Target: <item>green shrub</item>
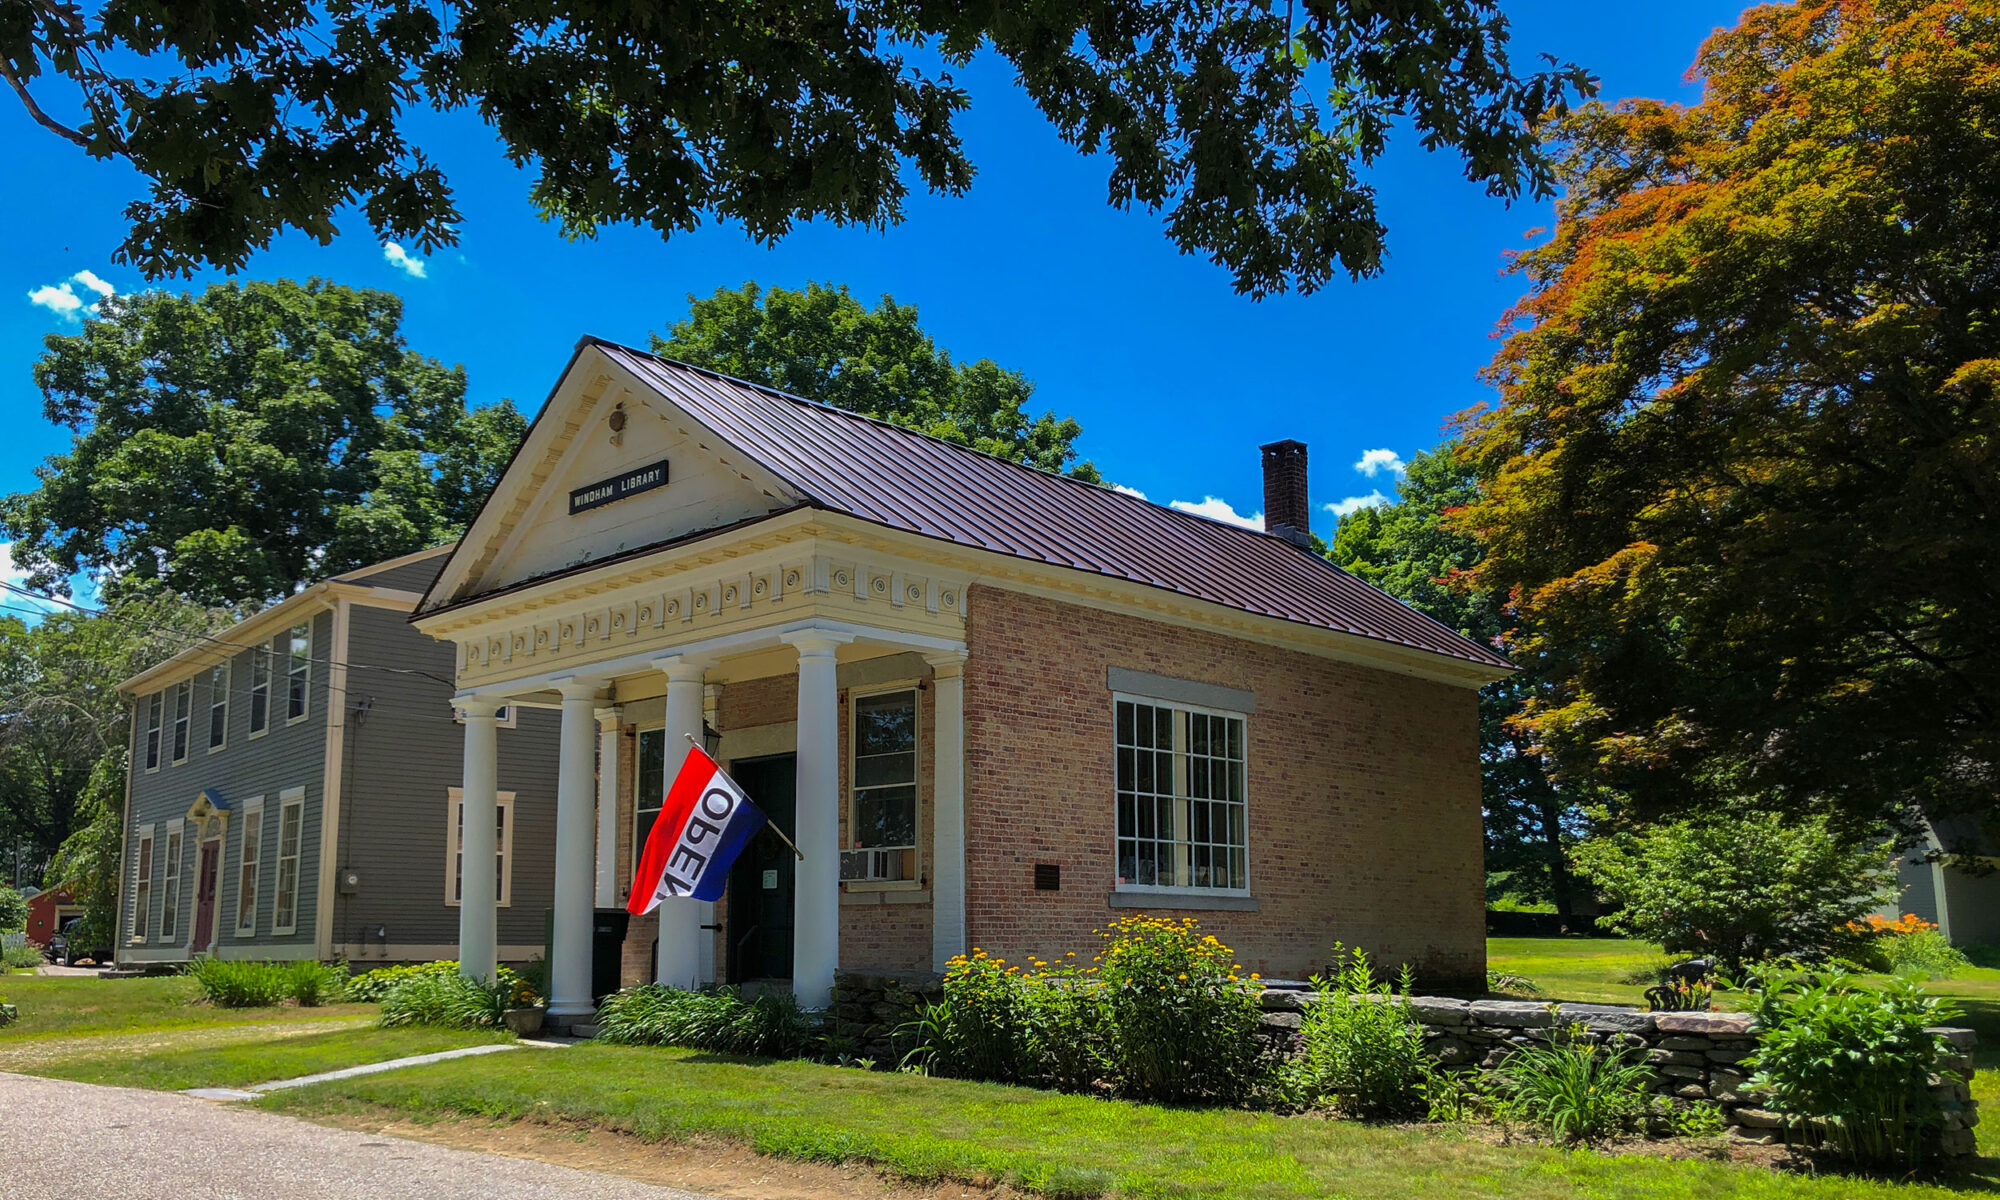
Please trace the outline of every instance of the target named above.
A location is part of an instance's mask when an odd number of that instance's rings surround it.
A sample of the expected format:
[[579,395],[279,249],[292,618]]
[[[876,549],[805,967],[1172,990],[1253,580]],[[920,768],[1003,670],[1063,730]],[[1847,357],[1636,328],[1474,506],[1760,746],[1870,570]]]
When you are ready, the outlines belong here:
[[316,1007],[324,1004],[338,1003],[346,999],[346,986],[349,976],[348,970],[342,965],[307,960],[292,962],[284,968],[286,994],[302,1007]]
[[1412,984],[1407,966],[1396,989],[1376,978],[1366,952],[1335,945],[1330,973],[1313,977],[1314,1000],[1302,1011],[1299,1054],[1288,1066],[1289,1092],[1303,1104],[1331,1103],[1347,1114],[1372,1119],[1407,1117],[1425,1111],[1426,1102],[1422,1089],[1427,1072],[1423,1030],[1406,1001]]
[[221,959],[202,955],[189,963],[186,973],[195,980],[202,999],[217,1006],[235,1008],[272,1006],[291,996],[289,972],[291,964]]
[[1926,1083],[1941,1058],[1952,1052],[1941,1036],[1925,1031],[1961,1015],[1952,1005],[1899,978],[1879,988],[1860,987],[1842,972],[1821,978],[1777,977],[1755,996],[1755,1016],[1762,1043],[1746,1064],[1756,1071],[1749,1085],[1766,1091],[1768,1105],[1792,1118],[1791,1137],[1808,1145],[1826,1147],[1864,1166],[1899,1167],[1919,1164],[1927,1154],[1940,1113]]
[[1089,1092],[1106,1076],[1104,1011],[1098,986],[1088,972],[1077,967],[1072,954],[1054,970],[1038,970],[1021,978],[1018,1009],[1022,1024],[1022,1046],[1027,1058],[1023,1073],[1029,1082],[1067,1092]]
[[1028,1030],[1028,1003],[1020,970],[976,947],[971,955],[951,958],[942,982],[942,998],[928,1006],[920,1018],[905,1028],[919,1043],[904,1059],[905,1063],[937,1076],[1018,1083],[1034,1075]]
[[43,965],[48,961],[41,948],[31,943],[24,943],[18,946],[10,946],[0,950],[0,969],[32,969]]
[[1652,1073],[1648,1067],[1618,1052],[1593,1044],[1580,1024],[1553,1029],[1549,1045],[1525,1047],[1512,1054],[1495,1074],[1492,1085],[1512,1112],[1557,1140],[1569,1143],[1593,1143],[1627,1128],[1647,1110],[1646,1085]]
[[1959,950],[1935,927],[1886,937],[1879,940],[1877,946],[1890,972],[1900,977],[1922,981],[1950,979],[1959,970],[1971,965],[1966,955]]
[[28,913],[28,902],[19,892],[9,885],[0,882],[0,934],[24,930]]
[[1489,967],[1486,972],[1486,985],[1489,992],[1508,994],[1534,996],[1542,994],[1542,989],[1533,980],[1523,976],[1502,972]]
[[790,1058],[804,1056],[816,1043],[814,1025],[792,996],[767,993],[747,1001],[733,988],[716,988],[693,991],[653,985],[625,989],[606,999],[598,1014],[600,1040],[623,1044],[666,1045],[772,1058]]
[[1255,975],[1243,979],[1229,949],[1212,936],[1201,936],[1195,920],[1137,916],[1116,921],[1101,936],[1107,941],[1097,975],[1104,1030],[1105,1060],[1113,1083],[1126,1096],[1157,1101],[1234,1103],[1247,1098],[1267,1081],[1272,1072],[1256,1036],[1261,1022],[1260,986]]
[[390,987],[381,1000],[380,1024],[385,1027],[421,1025],[449,1028],[490,1028],[502,1025],[506,1011],[515,1006],[516,991],[510,983],[467,980],[455,969],[448,972],[432,971],[416,974]]
[[[420,978],[459,974],[459,963],[453,959],[401,965],[373,969],[348,980],[345,987],[346,998],[353,1002],[374,1003],[383,1001],[391,990],[405,982]],[[513,1006],[524,1007],[537,1003],[540,998],[536,990],[520,974],[504,965],[497,968],[497,981],[509,987]]]

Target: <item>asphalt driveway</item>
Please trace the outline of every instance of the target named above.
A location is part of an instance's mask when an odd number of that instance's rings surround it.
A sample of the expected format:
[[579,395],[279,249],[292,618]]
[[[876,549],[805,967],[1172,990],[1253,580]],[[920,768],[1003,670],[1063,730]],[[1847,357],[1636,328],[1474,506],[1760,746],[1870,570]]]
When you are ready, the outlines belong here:
[[560,1197],[564,1200],[708,1200],[694,1193],[537,1162],[313,1125],[292,1118],[176,1094],[116,1088],[0,1073],[0,1146],[6,1147],[6,1166],[0,1170],[0,1195],[13,1200],[313,1200],[482,1200]]

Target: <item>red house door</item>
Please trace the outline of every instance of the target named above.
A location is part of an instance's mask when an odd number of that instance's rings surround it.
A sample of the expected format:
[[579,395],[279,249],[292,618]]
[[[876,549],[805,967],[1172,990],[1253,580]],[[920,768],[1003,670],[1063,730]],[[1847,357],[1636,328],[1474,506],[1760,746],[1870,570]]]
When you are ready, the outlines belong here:
[[210,950],[214,940],[215,906],[221,844],[219,840],[202,842],[200,847],[197,882],[195,921],[190,951],[198,953]]

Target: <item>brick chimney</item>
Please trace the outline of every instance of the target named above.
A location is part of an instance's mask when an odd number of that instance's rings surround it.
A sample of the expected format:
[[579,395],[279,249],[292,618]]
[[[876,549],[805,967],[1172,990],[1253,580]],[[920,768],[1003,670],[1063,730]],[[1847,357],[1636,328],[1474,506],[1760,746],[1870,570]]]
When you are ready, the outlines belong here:
[[1303,442],[1287,439],[1262,446],[1264,489],[1264,522],[1266,531],[1284,537],[1301,546],[1308,546],[1310,524],[1307,473],[1307,447]]

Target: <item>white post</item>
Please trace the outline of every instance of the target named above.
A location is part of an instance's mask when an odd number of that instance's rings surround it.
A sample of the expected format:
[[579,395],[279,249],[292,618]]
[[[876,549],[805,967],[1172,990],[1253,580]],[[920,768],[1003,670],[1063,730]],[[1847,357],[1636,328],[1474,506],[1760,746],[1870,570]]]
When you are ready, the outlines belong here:
[[797,865],[794,922],[793,985],[798,1004],[810,1010],[828,1007],[839,959],[838,728],[838,688],[835,653],[837,646],[852,639],[847,635],[808,630],[782,636],[798,650],[796,815],[792,835],[804,857]]
[[497,965],[497,844],[497,700],[475,696],[454,701],[463,713],[464,735],[462,790],[461,866],[459,952],[461,974],[472,980],[493,980]]
[[955,651],[926,656],[934,670],[934,801],[932,885],[933,899],[933,971],[945,972],[949,958],[964,953],[967,946],[966,916],[963,679],[964,651]]
[[556,681],[562,697],[558,769],[552,942],[549,972],[551,1016],[588,1016],[595,1012],[592,990],[593,856],[596,708],[600,685],[598,680],[571,677]]
[[[691,747],[690,736],[699,745],[703,731],[703,677],[708,663],[677,654],[656,660],[654,665],[666,674],[668,682],[664,729],[665,740],[663,785],[668,791]],[[704,935],[701,903],[690,898],[669,898],[662,901],[656,911],[659,921],[657,983],[687,990],[700,984],[699,940]]]
[[617,862],[617,803],[619,786],[618,759],[621,712],[616,706],[595,709],[594,715],[599,726],[597,783],[595,905],[599,908],[620,908],[618,893],[619,877]]

